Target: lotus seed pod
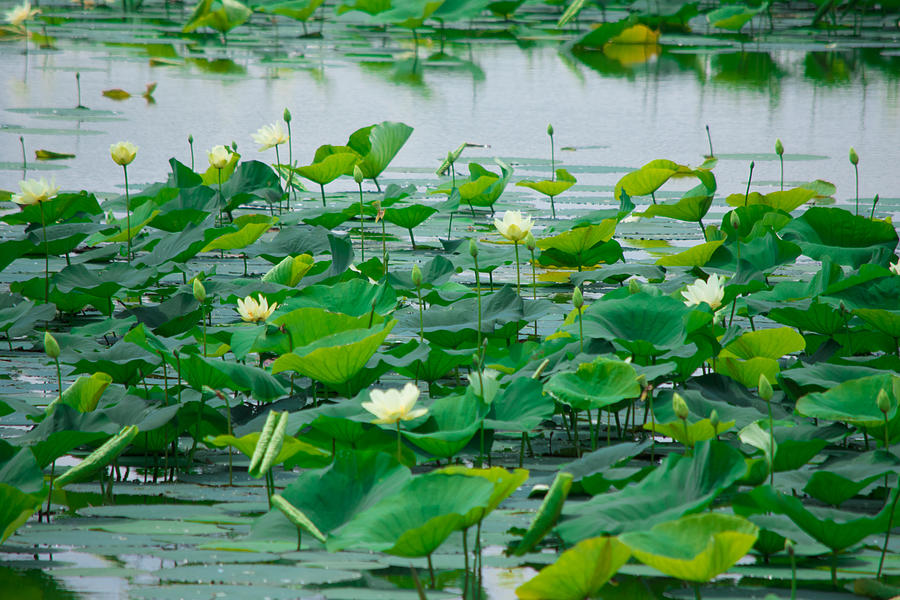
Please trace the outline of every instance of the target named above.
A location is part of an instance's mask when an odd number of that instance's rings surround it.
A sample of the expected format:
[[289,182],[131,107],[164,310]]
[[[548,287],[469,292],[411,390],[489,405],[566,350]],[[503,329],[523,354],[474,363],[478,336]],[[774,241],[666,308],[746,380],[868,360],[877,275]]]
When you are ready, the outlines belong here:
[[554,129],[552,125],[553,124],[548,124],[547,129],[547,134],[552,137],[554,134]]
[[530,230],[526,236],[524,240],[525,244],[529,251],[533,252],[536,248],[536,241]]
[[761,398],[767,402],[770,401],[773,395],[773,389],[768,379],[765,375],[761,373],[759,378],[758,389],[759,394]]
[[730,222],[731,226],[735,231],[739,230],[740,226],[740,218],[736,210],[733,210],[730,215]]
[[354,165],[353,174],[354,181],[360,186],[364,180],[364,175],[359,165]]
[[207,294],[205,288],[200,280],[195,278],[193,282],[193,294],[196,300],[202,304],[205,300],[207,298]]
[[584,301],[582,292],[579,287],[575,287],[573,294],[573,304],[576,309],[580,309],[584,305]]
[[418,265],[419,264],[414,264],[412,269],[411,276],[412,283],[418,288],[422,286],[423,278],[422,273]]
[[60,348],[56,339],[47,331],[44,335],[44,345],[45,353],[51,358],[55,360],[60,356]]
[[290,123],[292,119],[292,116],[288,108],[285,108],[284,111],[283,115],[283,119],[286,123]]
[[890,409],[890,400],[886,391],[882,388],[878,393],[876,402],[879,410],[886,415]]
[[780,139],[776,139],[775,146],[775,151],[778,156],[783,156],[784,152],[784,148],[782,143]]
[[469,241],[469,253],[473,258],[478,256],[478,251],[477,244],[474,239],[470,238]]
[[851,147],[849,151],[849,159],[850,161],[854,166],[858,165],[859,159],[859,157],[857,153],[853,147]]
[[673,411],[678,418],[685,421],[689,415],[689,409],[685,401],[681,395],[677,392],[673,394],[672,405]]

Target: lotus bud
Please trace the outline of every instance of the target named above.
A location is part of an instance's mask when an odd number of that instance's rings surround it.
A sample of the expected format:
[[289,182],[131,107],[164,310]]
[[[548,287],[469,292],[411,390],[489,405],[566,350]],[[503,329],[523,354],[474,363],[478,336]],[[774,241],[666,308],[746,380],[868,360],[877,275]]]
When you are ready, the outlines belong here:
[[529,251],[533,252],[536,248],[536,240],[530,230],[526,236],[524,240],[525,244]]
[[730,215],[730,222],[731,226],[735,231],[739,230],[741,224],[739,215],[738,215],[736,210],[733,210]]
[[237,145],[236,141],[233,140],[231,144],[232,152],[237,152],[238,145]]
[[48,357],[55,360],[60,356],[60,348],[56,339],[51,335],[49,331],[46,331],[44,335],[44,350]]
[[575,287],[573,294],[573,304],[575,308],[580,310],[584,304],[583,294],[579,287]]
[[193,281],[193,294],[196,300],[201,304],[205,301],[207,297],[207,293],[204,286],[200,280],[195,278]]
[[283,115],[283,119],[286,123],[290,123],[292,119],[292,116],[288,108],[285,108],[284,111]]
[[418,288],[421,287],[423,280],[422,272],[417,263],[412,266],[411,279],[414,286]]
[[773,395],[773,389],[768,379],[765,374],[761,373],[759,378],[758,389],[759,394],[761,398],[767,402],[769,402]]
[[689,409],[685,401],[681,395],[677,392],[673,394],[672,405],[673,411],[678,418],[685,421],[689,415]]
[[477,245],[474,239],[470,238],[469,241],[469,253],[473,258],[478,256],[478,250]]
[[448,151],[447,158],[447,162],[452,165],[455,161],[456,157],[455,157],[453,152],[452,151]]
[[780,157],[783,156],[784,152],[784,148],[782,143],[780,139],[776,139],[775,146],[775,150],[776,154]]
[[193,144],[194,139],[192,134],[189,134],[187,139],[189,143],[189,144]]
[[882,387],[879,391],[876,402],[879,410],[886,415],[890,409],[890,400],[886,391]]
[[718,414],[717,410],[713,409],[710,414],[709,420],[716,434],[718,433],[718,429],[720,422],[720,418]]
[[641,290],[641,286],[637,279],[631,278],[628,283],[629,294],[638,294]]
[[360,186],[364,180],[364,175],[359,165],[354,165],[353,174],[354,181]]
[[553,124],[548,124],[547,129],[547,134],[552,137],[554,134],[554,129],[552,125]]
[[859,157],[857,153],[853,147],[851,147],[849,151],[849,159],[850,161],[854,166],[858,165],[859,159]]

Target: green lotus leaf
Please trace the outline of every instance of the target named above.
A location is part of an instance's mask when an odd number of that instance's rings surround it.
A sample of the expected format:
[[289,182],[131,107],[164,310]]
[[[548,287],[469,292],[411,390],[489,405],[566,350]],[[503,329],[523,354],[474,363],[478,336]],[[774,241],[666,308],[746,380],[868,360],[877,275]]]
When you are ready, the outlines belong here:
[[724,240],[716,240],[709,242],[701,243],[681,252],[664,256],[657,260],[656,264],[663,266],[675,266],[702,267],[709,263],[716,251],[724,244]]
[[443,458],[450,458],[463,449],[479,430],[487,407],[474,396],[468,394],[464,396],[450,396],[437,399],[429,406],[427,419],[413,431],[403,431],[403,436],[415,445],[430,454]]
[[704,513],[686,516],[674,521],[660,523],[645,531],[635,531],[619,535],[619,540],[628,547],[638,560],[670,576],[689,581],[705,582],[726,571],[752,548],[758,536],[759,528],[742,517],[717,513]]
[[432,554],[452,532],[462,529],[466,523],[465,516],[474,508],[488,505],[495,487],[488,479],[463,475],[434,472],[416,476],[411,479],[394,495],[383,499],[375,506],[363,512],[339,530],[335,537],[329,539],[327,546],[330,551],[348,548],[366,549],[407,557],[424,556]]
[[343,175],[352,174],[353,167],[360,158],[358,154],[354,152],[343,152],[339,153],[329,154],[313,164],[297,168],[294,172],[322,186],[331,182]]
[[606,219],[599,224],[582,227],[578,227],[551,237],[539,239],[536,244],[543,250],[554,249],[567,254],[578,256],[584,253],[599,243],[611,240],[617,224],[616,219]]
[[644,166],[642,168],[627,174],[621,178],[615,187],[615,197],[619,198],[623,189],[630,197],[651,195],[675,175],[677,171],[673,168]]
[[[500,198],[513,173],[512,167],[498,159],[494,159],[501,169],[501,174],[495,173],[474,162],[469,163],[469,173],[468,180],[457,187],[460,200],[474,206],[491,208],[496,201]],[[433,191],[430,193],[443,193],[452,196],[448,202],[453,200],[453,191],[448,184]]]
[[556,525],[573,482],[573,474],[560,470],[555,477],[529,527],[512,553],[517,556],[523,556],[534,548],[550,531]]
[[182,30],[185,34],[202,27],[207,26],[224,34],[247,21],[252,14],[252,10],[238,0],[200,0]]
[[[308,443],[291,436],[285,436],[280,450],[273,460],[272,465],[276,465],[286,462],[298,462],[298,458],[302,458],[304,463],[310,465],[323,466],[330,461],[331,455]],[[225,434],[212,437],[207,437],[204,441],[208,444],[218,447],[233,447],[249,458],[252,457],[260,437],[260,432],[254,432],[238,438],[232,435]]]
[[553,564],[544,568],[534,578],[516,588],[516,597],[527,600],[581,600],[595,596],[603,586],[629,559],[631,552],[628,547],[616,538],[600,537],[581,541],[573,547],[563,552]]
[[356,317],[341,313],[332,312],[323,308],[310,306],[296,309],[280,316],[272,321],[272,325],[279,327],[284,327],[287,332],[293,348],[303,347],[333,334],[354,330],[365,330],[368,326],[370,319],[368,315],[364,315]]
[[94,194],[84,191],[76,193],[61,193],[40,205],[35,204],[31,205],[21,206],[21,210],[4,215],[0,220],[10,225],[19,225],[32,224],[40,226],[42,222],[42,211],[45,224],[67,221],[74,218],[80,214],[85,215],[101,215],[103,212]]
[[706,18],[714,27],[735,31],[739,31],[755,16],[761,11],[768,7],[768,2],[761,7],[752,7],[742,4],[737,4],[724,6],[707,13]]
[[130,220],[130,229],[127,228],[128,220],[124,217],[115,221],[116,226],[120,231],[110,235],[105,235],[102,231],[89,236],[85,241],[86,244],[93,245],[99,242],[123,242],[130,238],[134,239],[143,228],[160,214],[160,210],[150,203],[145,203],[131,213]]
[[307,21],[323,3],[325,0],[257,0],[253,5],[253,9],[260,12],[285,16],[303,22]]
[[272,365],[272,372],[276,373],[291,370],[332,386],[338,386],[346,383],[356,375],[366,364],[396,324],[395,319],[373,328],[351,330],[329,335],[305,346],[295,349],[292,353],[281,356]]
[[385,210],[384,219],[388,222],[408,230],[413,229],[425,221],[432,215],[437,212],[436,208],[429,206],[417,204],[413,204],[399,208],[388,208]]
[[698,442],[712,439],[735,426],[735,421],[720,422],[715,429],[709,419],[704,419],[687,424],[687,432],[683,421],[679,420],[666,423],[647,423],[643,424],[644,429],[654,432],[659,435],[669,437],[686,446],[693,445]]
[[816,499],[836,507],[853,497],[867,487],[887,474],[896,474],[900,469],[900,458],[881,449],[845,457],[830,456],[811,476],[803,491]]
[[355,317],[368,316],[374,311],[375,315],[386,316],[396,308],[397,302],[396,294],[390,286],[382,285],[373,285],[363,279],[353,279],[329,285],[317,285],[305,287],[299,295],[289,299],[285,302],[284,309],[289,310],[305,307],[320,307],[336,313],[341,313]]
[[760,375],[764,374],[770,381],[774,381],[780,369],[778,362],[783,356],[804,350],[806,343],[805,339],[793,329],[784,327],[747,332],[723,348],[716,360],[716,371],[733,378],[749,388],[755,387],[758,383]]
[[824,392],[816,392],[805,395],[797,401],[796,410],[803,416],[839,421],[868,430],[870,434],[881,437],[885,420],[884,415],[877,407],[876,399],[882,389],[889,395],[890,409],[887,416],[892,436],[900,431],[900,414],[897,409],[897,403],[900,398],[900,377],[890,374],[880,374],[847,381]]
[[202,390],[207,387],[217,390],[226,389],[247,392],[260,401],[270,401],[285,395],[285,390],[271,374],[260,368],[235,362],[216,360],[195,355],[183,355],[176,361],[167,360],[174,368],[178,369],[183,379],[195,390]]
[[[279,176],[270,165],[259,161],[251,160],[236,164],[241,155],[233,153],[230,162],[221,171],[222,180],[221,195],[225,200],[225,204],[222,210],[229,212],[241,206],[256,200],[262,199],[270,203],[277,202],[282,196]],[[211,166],[203,175],[203,183],[218,191],[219,171]],[[299,186],[298,182],[294,180],[294,185]]]
[[827,257],[837,263],[858,268],[864,263],[881,261],[876,260],[893,252],[898,242],[898,234],[891,223],[852,214],[844,209],[831,207],[813,207],[784,227],[781,232],[784,239],[794,242],[800,246],[805,255],[817,260]]
[[62,355],[62,361],[73,365],[73,374],[103,372],[111,376],[114,382],[123,383],[136,383],[144,374],[153,372],[160,362],[160,358],[135,345],[121,340],[111,347],[101,350],[83,354],[74,352],[69,355]]
[[627,398],[635,398],[640,395],[641,389],[635,369],[629,364],[621,361],[605,359],[601,357],[589,363],[579,364],[575,372],[569,371],[555,373],[545,385],[545,390],[560,401],[576,410],[589,410],[607,407]]
[[727,444],[711,440],[696,444],[692,456],[670,454],[661,465],[639,482],[630,485],[618,492],[603,494],[585,502],[567,507],[562,514],[564,518],[557,527],[560,536],[568,543],[603,534],[617,534],[621,532],[645,529],[659,523],[703,510],[723,491],[746,475],[748,467],[743,455]]
[[[818,195],[815,189],[800,187],[788,190],[772,192],[764,195],[753,193],[746,197],[748,207],[757,204],[770,207],[774,209],[790,213]],[[729,205],[737,207],[745,206],[745,196],[742,194],[734,194],[729,196],[726,200]]]
[[344,0],[338,5],[336,10],[339,15],[349,11],[358,10],[366,13],[370,15],[375,15],[379,13],[390,9],[391,5],[391,0],[351,0]]
[[262,277],[262,281],[276,283],[290,287],[296,287],[302,279],[305,274],[311,269],[314,263],[313,257],[308,254],[303,254],[296,256],[289,256],[273,267]]
[[26,334],[31,332],[35,323],[41,320],[49,321],[54,318],[57,309],[51,304],[37,304],[33,301],[11,294],[0,294],[0,331],[5,332],[8,339]]
[[102,372],[98,372],[88,377],[80,377],[59,396],[47,406],[46,413],[50,413],[59,404],[65,404],[81,412],[89,412],[95,409],[103,393],[112,382],[112,377]]
[[33,513],[37,510],[41,503],[40,497],[25,493],[12,486],[5,483],[0,483],[0,543],[2,543],[30,518]]
[[493,483],[493,490],[488,502],[485,506],[474,508],[466,515],[464,528],[472,527],[496,509],[502,502],[519,488],[528,478],[529,472],[524,469],[516,469],[511,472],[501,467],[479,468],[472,468],[456,465],[441,468],[438,472],[454,475],[463,475],[483,478]]
[[556,178],[553,180],[545,180],[533,182],[524,180],[516,183],[516,186],[527,187],[547,196],[555,197],[568,189],[577,182],[576,178],[566,170],[561,168],[556,170]]
[[42,440],[38,441],[29,446],[35,457],[38,467],[42,469],[48,466],[56,459],[69,453],[80,446],[93,443],[108,438],[108,434],[97,431],[81,431],[64,430],[49,432]]
[[443,4],[444,0],[433,0],[429,1],[415,0],[392,0],[391,9],[374,15],[373,21],[377,23],[390,23],[396,26],[411,29],[416,29],[421,27],[426,18],[429,18],[435,10]]
[[649,448],[652,443],[648,440],[641,442],[624,442],[605,447],[585,454],[577,460],[562,466],[560,470],[571,473],[573,477],[573,483],[580,486],[585,493],[592,495],[604,493],[613,485],[621,489],[624,485],[633,480],[641,480],[646,473],[646,469],[634,469],[618,468]]
[[13,486],[23,493],[40,493],[45,486],[43,474],[37,458],[30,447],[18,448],[4,441],[0,446],[0,482]]
[[490,411],[484,421],[485,428],[497,431],[510,431],[529,432],[538,427],[543,420],[551,417],[554,411],[554,403],[551,397],[542,393],[542,382],[529,378],[519,378],[514,380],[506,387],[502,388],[491,404]]
[[884,333],[895,339],[900,338],[900,311],[891,311],[883,309],[870,309],[860,308],[852,312],[859,317],[869,325],[875,329]]
[[200,251],[207,252],[213,250],[232,250],[245,248],[258,239],[275,224],[276,219],[265,215],[245,215],[235,220],[235,225],[239,228],[232,232],[223,234],[209,242]]
[[358,163],[365,178],[376,179],[390,163],[405,143],[413,131],[412,127],[402,123],[388,121],[362,128],[351,134],[347,146],[360,155],[361,159]]
[[123,428],[119,433],[112,437],[76,465],[70,468],[61,475],[55,479],[55,485],[60,488],[71,483],[76,483],[88,480],[94,476],[98,471],[115,460],[131,443],[139,432],[138,426],[130,425]]
[[624,298],[599,301],[588,306],[583,315],[584,336],[614,340],[639,354],[651,353],[658,354],[681,347],[685,342],[687,330],[683,320],[690,311],[682,302],[667,296],[654,296],[644,293],[639,293]]

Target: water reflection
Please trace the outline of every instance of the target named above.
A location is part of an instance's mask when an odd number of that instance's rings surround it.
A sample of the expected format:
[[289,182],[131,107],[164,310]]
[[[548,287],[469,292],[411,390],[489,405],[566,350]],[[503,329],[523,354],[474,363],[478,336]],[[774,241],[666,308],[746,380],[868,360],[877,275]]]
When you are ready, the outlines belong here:
[[0,566],[0,590],[13,594],[17,600],[76,600],[81,596],[60,586],[58,581],[37,568],[24,570],[13,569]]

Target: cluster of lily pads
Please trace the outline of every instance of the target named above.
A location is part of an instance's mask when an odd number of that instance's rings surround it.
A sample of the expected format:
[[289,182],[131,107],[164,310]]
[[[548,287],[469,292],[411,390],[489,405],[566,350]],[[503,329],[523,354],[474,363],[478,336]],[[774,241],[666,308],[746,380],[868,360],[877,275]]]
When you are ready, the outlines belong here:
[[[530,477],[544,501],[503,550],[522,564],[544,564],[547,549],[563,552],[516,592],[522,598],[573,599],[610,593],[605,584],[618,573],[657,573],[700,586],[730,569],[752,581],[773,564],[803,571],[786,584],[812,587],[820,565],[831,585],[897,591],[896,553],[889,539],[900,489],[894,442],[900,433],[900,269],[897,228],[856,201],[851,210],[827,204],[835,188],[822,180],[772,192],[719,193],[714,156],[695,167],[657,159],[619,179],[609,204],[573,219],[557,218],[554,201],[577,181],[554,161],[547,180],[516,182],[536,194],[492,219],[515,170],[499,160],[497,172],[461,158],[465,145],[448,153],[430,190],[377,181],[413,131],[402,123],[383,122],[357,130],[345,144],[320,146],[309,166],[293,162],[288,112],[283,121],[263,128],[254,138],[263,150],[276,149],[276,164],[244,159],[232,146],[211,148],[206,169],[171,159],[167,181],[130,190],[126,168],[141,155],[130,142],[112,145],[110,158],[123,168],[125,194],[104,200],[89,191],[60,192],[53,182],[25,180],[2,221],[16,233],[0,242],[0,267],[11,270],[38,259],[45,271],[16,279],[0,298],[0,327],[12,352],[43,352],[55,391],[43,402],[11,396],[0,398],[0,414],[26,417],[34,427],[0,441],[0,541],[16,542],[15,531],[35,517],[63,523],[74,493],[98,482],[107,502],[124,467],[136,469],[148,486],[190,475],[202,457],[227,455],[228,481],[258,478],[269,510],[254,521],[247,539],[221,540],[219,548],[248,549],[247,540],[288,538],[300,548],[367,551],[428,560],[430,587],[438,586],[431,558],[452,535],[461,535],[463,576],[441,584],[472,598],[482,594],[482,529],[505,500],[530,480],[525,458],[553,458],[552,476]],[[696,223],[703,241],[650,262],[625,262],[623,226],[635,220],[662,219]],[[416,241],[413,231],[433,218],[447,219],[447,234]],[[695,183],[672,202],[656,199],[660,188],[677,189],[684,180]],[[719,222],[704,224],[714,203],[726,209]],[[797,276],[797,262],[809,264],[810,277]],[[538,283],[538,269],[559,283]],[[537,208],[549,196],[552,210]]]

